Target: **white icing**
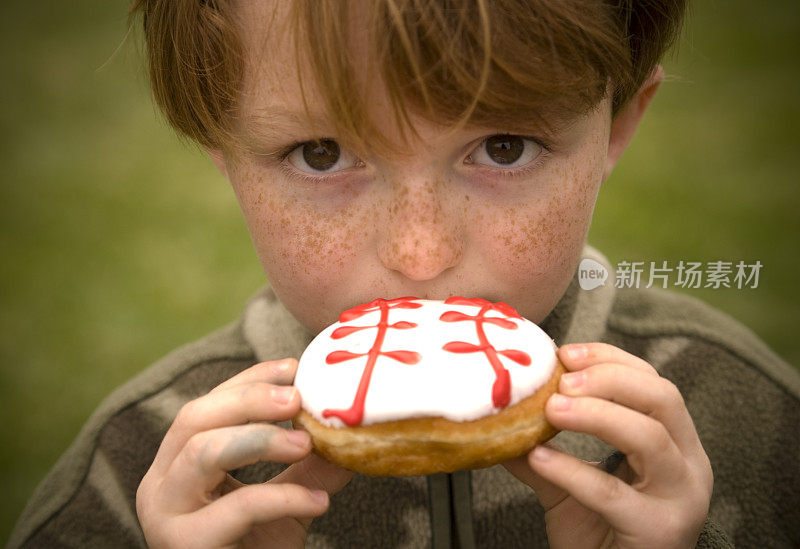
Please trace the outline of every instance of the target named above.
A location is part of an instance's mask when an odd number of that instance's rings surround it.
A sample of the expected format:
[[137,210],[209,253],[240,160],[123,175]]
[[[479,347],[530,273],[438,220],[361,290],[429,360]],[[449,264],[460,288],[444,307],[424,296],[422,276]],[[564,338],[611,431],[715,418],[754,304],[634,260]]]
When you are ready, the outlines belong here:
[[[390,325],[400,321],[413,322],[419,326],[409,329],[387,329],[382,351],[402,350],[418,352],[422,358],[417,364],[405,364],[386,356],[378,356],[372,375],[365,402],[363,425],[380,422],[417,417],[440,416],[457,421],[468,421],[499,411],[493,406],[492,395],[495,373],[484,352],[456,353],[442,349],[447,342],[458,341],[479,344],[475,321],[444,322],[439,319],[446,311],[456,311],[475,317],[481,309],[477,306],[446,304],[442,301],[412,300],[423,305],[417,309],[392,308],[387,319]],[[373,345],[378,331],[377,327],[360,330],[340,339],[331,339],[332,332],[341,326],[377,326],[381,313],[377,309],[345,323],[337,322],[322,331],[311,343],[301,357],[294,384],[302,395],[302,407],[324,425],[340,427],[345,424],[337,417],[322,417],[324,409],[347,409],[352,406],[367,360],[365,356],[333,364],[326,364],[327,354],[338,350],[366,354]],[[510,318],[519,328],[508,329],[488,323],[483,324],[488,341],[498,351],[509,349],[524,351],[531,357],[531,365],[523,366],[504,356],[498,356],[509,373],[511,382],[510,406],[531,395],[549,379],[556,365],[555,344],[537,325],[525,319]],[[485,317],[509,318],[499,311],[490,310]]]

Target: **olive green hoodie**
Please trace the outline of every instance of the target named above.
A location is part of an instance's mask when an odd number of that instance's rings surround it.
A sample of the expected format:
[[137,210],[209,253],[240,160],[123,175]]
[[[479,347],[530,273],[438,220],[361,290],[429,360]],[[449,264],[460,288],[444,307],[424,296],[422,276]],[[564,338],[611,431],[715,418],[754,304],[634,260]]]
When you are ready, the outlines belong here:
[[[709,516],[698,546],[800,547],[800,376],[741,324],[693,299],[658,289],[614,289],[612,268],[604,257],[587,245],[584,255],[604,264],[611,274],[607,284],[592,290],[580,290],[576,277],[542,326],[557,343],[600,341],[610,343],[645,359],[680,388],[713,468],[715,481]],[[10,538],[9,547],[136,547],[146,545],[135,512],[135,492],[178,408],[256,362],[300,355],[312,337],[282,306],[268,287],[251,298],[240,320],[201,340],[176,350],[112,393],[91,417],[74,442],[35,491]],[[545,547],[547,543],[543,513],[532,490],[512,477],[502,466],[428,477],[372,478],[358,475],[332,499],[329,512],[313,522],[308,538],[308,547]],[[593,437],[564,432],[555,439],[562,448],[584,459],[618,462],[621,454]],[[276,474],[285,465],[260,463],[233,473],[243,482],[260,482]]]

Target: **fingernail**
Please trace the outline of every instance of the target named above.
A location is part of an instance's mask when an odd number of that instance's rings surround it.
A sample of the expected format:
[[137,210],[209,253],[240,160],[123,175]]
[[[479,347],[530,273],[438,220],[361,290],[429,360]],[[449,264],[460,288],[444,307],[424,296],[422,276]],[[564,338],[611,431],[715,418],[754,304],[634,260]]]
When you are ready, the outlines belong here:
[[328,495],[326,491],[322,490],[311,490],[310,493],[311,497],[319,503],[322,504],[326,504],[328,500]]
[[565,352],[568,358],[574,360],[582,359],[588,355],[588,350],[586,346],[578,344],[571,345],[565,346]]
[[288,371],[290,367],[290,365],[288,361],[282,361],[273,365],[273,369],[274,373],[279,374],[280,374],[284,373]]
[[582,385],[584,381],[584,372],[573,372],[562,375],[561,380],[567,387],[573,389],[578,387]]
[[554,409],[558,411],[564,411],[570,408],[572,403],[572,399],[558,393],[554,393],[550,398],[551,404]]
[[553,457],[554,453],[551,449],[545,446],[540,445],[535,447],[533,451],[533,458],[535,461],[544,462],[549,460]]
[[291,401],[294,396],[296,392],[296,388],[293,386],[279,386],[272,389],[272,397],[275,402],[281,404],[287,404]]
[[299,430],[286,430],[286,436],[289,442],[294,445],[302,448],[306,448],[309,444],[310,440],[309,435],[305,431]]

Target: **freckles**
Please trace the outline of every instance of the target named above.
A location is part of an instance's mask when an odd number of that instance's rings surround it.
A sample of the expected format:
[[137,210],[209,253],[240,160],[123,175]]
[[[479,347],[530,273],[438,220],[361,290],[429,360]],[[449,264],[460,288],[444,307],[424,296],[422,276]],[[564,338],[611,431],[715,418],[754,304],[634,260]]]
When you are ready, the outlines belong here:
[[327,285],[334,282],[333,277],[324,275],[345,268],[354,254],[355,246],[364,225],[366,212],[359,212],[354,206],[345,206],[339,209],[323,210],[293,196],[280,195],[270,191],[269,182],[262,178],[254,178],[255,184],[244,190],[247,220],[255,244],[267,272],[281,273],[283,278],[300,276],[307,280],[313,280],[315,285]]
[[558,222],[555,218],[551,204],[537,209],[533,213],[528,215],[524,209],[516,208],[508,208],[504,211],[501,225],[508,228],[502,237],[502,241],[508,255],[510,263],[521,270],[527,271],[533,268],[537,272],[546,270],[546,265],[551,262],[550,258],[559,246],[557,226]]
[[525,230],[529,238],[533,232],[539,235],[540,252],[539,256],[543,267],[548,266],[561,265],[564,261],[567,253],[573,246],[571,235],[575,232],[576,221],[572,215],[568,215],[569,207],[566,203],[567,199],[561,194],[552,198],[546,209],[547,215],[540,219],[529,220]]
[[293,212],[292,231],[293,237],[287,244],[289,248],[285,251],[292,257],[295,269],[302,272],[306,277],[317,278],[319,284],[325,285],[331,282],[330,272],[343,270],[354,255],[354,244],[360,232],[358,220],[364,218],[364,212],[358,212],[352,207],[347,207],[324,216],[316,209],[302,205]]
[[424,181],[419,185],[405,184],[398,181],[390,184],[389,202],[384,208],[388,215],[381,218],[376,210],[375,226],[385,226],[386,237],[381,241],[379,255],[390,264],[404,271],[416,271],[431,265],[451,264],[462,252],[457,225],[458,212],[448,211],[443,199],[438,193],[437,187],[444,185],[431,181]]
[[504,214],[504,225],[509,229],[502,239],[510,265],[522,276],[528,276],[524,273],[546,273],[554,269],[559,270],[571,260],[576,243],[576,231],[583,236],[583,232],[575,229],[583,223],[571,213],[571,208],[566,204],[567,198],[562,196],[555,196],[533,212],[529,213],[523,208],[509,208]]
[[575,181],[571,186],[565,186],[565,191],[554,194],[534,205],[524,205],[507,208],[495,217],[499,227],[503,227],[503,232],[495,237],[502,244],[509,266],[520,273],[543,273],[554,269],[561,270],[571,266],[576,250],[582,247],[594,199],[592,179],[584,175],[562,173],[558,175],[561,181]]

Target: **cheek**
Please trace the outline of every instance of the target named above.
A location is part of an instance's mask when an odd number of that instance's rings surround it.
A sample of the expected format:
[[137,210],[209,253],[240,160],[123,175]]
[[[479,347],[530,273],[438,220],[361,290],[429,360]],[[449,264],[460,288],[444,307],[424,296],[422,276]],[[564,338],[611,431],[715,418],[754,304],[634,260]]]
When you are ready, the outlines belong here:
[[556,170],[555,178],[559,181],[558,191],[517,206],[505,209],[499,217],[498,230],[494,236],[498,247],[497,252],[503,259],[498,265],[507,268],[506,277],[519,279],[515,283],[524,285],[526,281],[549,279],[556,281],[571,277],[575,264],[585,242],[599,185],[599,168],[595,167],[586,170],[564,169]]
[[[374,225],[368,222],[369,214],[366,209],[355,206],[348,200],[341,200],[341,207],[332,207],[324,210],[312,206],[302,199],[264,181],[237,184],[236,192],[261,264],[271,284],[285,305],[304,317],[303,307],[311,303],[316,311],[324,310],[335,294],[331,290],[346,284],[356,267],[358,252],[370,238],[367,228]],[[329,303],[334,309],[339,304]]]
[[250,225],[263,264],[269,269],[291,274],[293,278],[314,279],[315,283],[326,283],[325,277],[321,276],[319,267],[323,266],[330,273],[342,269],[353,254],[356,231],[352,222],[353,214],[347,211],[336,212],[324,217],[307,205],[291,200],[272,207],[267,211],[260,212]]

